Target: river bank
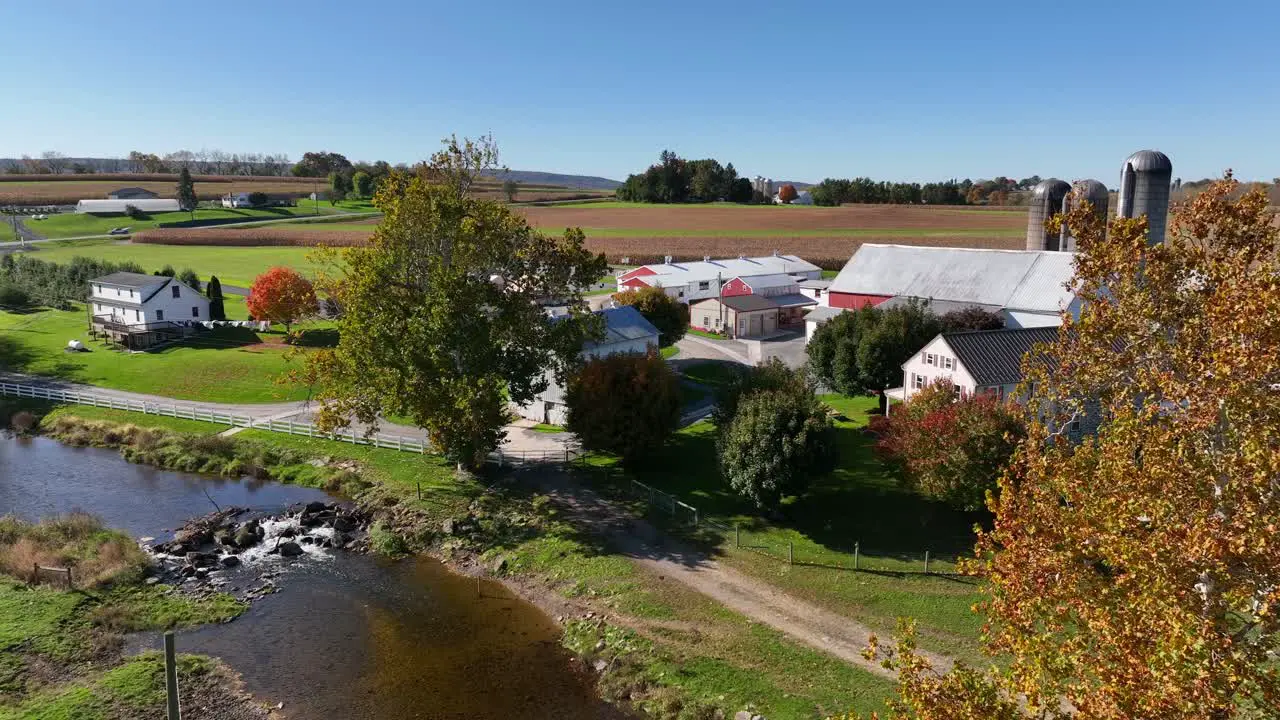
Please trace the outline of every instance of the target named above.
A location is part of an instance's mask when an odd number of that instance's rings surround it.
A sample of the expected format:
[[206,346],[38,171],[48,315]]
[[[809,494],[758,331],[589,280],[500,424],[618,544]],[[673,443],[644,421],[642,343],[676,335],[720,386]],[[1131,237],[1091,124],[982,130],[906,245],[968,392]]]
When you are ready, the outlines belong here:
[[[359,469],[343,479],[376,519],[369,544],[394,554],[427,551],[461,573],[500,578],[494,590],[534,601],[559,623],[555,639],[578,656],[579,667],[590,668],[602,695],[624,707],[636,707],[655,717],[717,717],[751,707],[771,717],[821,717],[850,709],[877,710],[892,684],[793,642],[773,630],[747,620],[677,582],[646,572],[587,529],[567,521],[564,508],[529,489],[537,484],[510,475],[460,479],[437,458],[247,430],[233,438],[236,449],[220,461],[247,460],[265,476],[300,482],[331,483],[336,463]],[[142,454],[194,467],[197,459],[175,444],[143,442],[143,447],[119,447],[121,454],[137,459]],[[59,418],[79,413],[118,426],[124,421],[171,421],[77,406],[53,410],[46,424],[52,429]],[[182,432],[212,434],[221,428],[183,421]],[[95,434],[81,428],[71,434],[87,440]]]

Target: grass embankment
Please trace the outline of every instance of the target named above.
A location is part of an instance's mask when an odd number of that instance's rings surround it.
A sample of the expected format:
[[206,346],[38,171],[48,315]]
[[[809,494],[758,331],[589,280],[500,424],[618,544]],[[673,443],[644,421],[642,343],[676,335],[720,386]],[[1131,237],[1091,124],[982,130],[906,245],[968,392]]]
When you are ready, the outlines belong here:
[[[222,328],[196,335],[191,340],[145,353],[128,353],[111,349],[89,336],[85,311],[40,310],[26,313],[0,312],[0,368],[122,390],[156,394],[184,400],[232,403],[266,403],[305,399],[306,389],[276,383],[278,379],[302,361],[286,362],[282,333],[258,333],[245,328]],[[244,315],[244,303],[238,299],[226,302],[228,316]],[[83,342],[90,352],[66,352],[67,343],[74,338]]]
[[[129,458],[173,467],[174,459],[190,456],[184,467],[213,469],[236,458],[250,458],[261,476],[319,486],[350,483],[342,489],[378,514],[378,534],[392,550],[430,550],[447,558],[476,556],[492,566],[503,560],[501,573],[570,598],[575,605],[593,610],[598,618],[567,621],[563,643],[589,660],[606,659],[609,668],[601,680],[601,692],[613,701],[638,703],[656,717],[710,717],[716,707],[728,716],[750,704],[769,717],[819,717],[853,708],[864,712],[881,707],[893,684],[844,664],[735,614],[680,584],[652,576],[563,518],[555,505],[501,478],[458,477],[441,458],[253,430],[228,438],[199,437],[143,428],[128,430],[101,421],[113,417],[150,425],[160,418],[103,410],[92,423],[73,419],[83,408],[71,407],[49,411],[43,429],[56,436],[117,447]],[[359,478],[309,464],[305,459],[354,460],[360,467]],[[454,520],[454,533],[444,533],[444,520]],[[202,459],[212,449],[222,448],[222,455]],[[208,434],[221,428],[210,426],[193,428]]]
[[[788,498],[777,514],[766,517],[735,493],[720,478],[716,462],[714,425],[704,421],[679,431],[672,442],[642,467],[625,469],[624,473],[669,493],[698,508],[701,516],[740,530],[742,548],[737,547],[734,533],[704,527],[689,537],[707,543],[724,563],[889,635],[900,616],[916,617],[922,646],[975,663],[982,659],[977,643],[982,619],[970,609],[979,596],[975,581],[953,575],[956,556],[969,554],[973,544],[972,526],[982,518],[960,512],[905,491],[873,452],[873,440],[862,432],[876,400],[829,395],[822,398],[842,416],[835,424],[840,459],[835,473],[814,483],[803,496]],[[612,458],[592,457],[589,467],[621,469]],[[653,519],[683,533],[685,526],[674,526],[667,513],[653,513]],[[930,550],[930,574],[924,574],[924,551]],[[603,477],[595,473],[597,482],[617,482]],[[787,564],[789,548],[796,564]]]
[[[173,594],[167,586],[141,583],[149,560],[128,535],[104,528],[97,519],[80,512],[35,523],[0,517],[0,720],[91,720],[125,717],[157,717],[163,715],[164,697],[163,660],[154,652],[124,660],[119,651],[122,633],[166,629],[227,620],[241,613],[245,606],[225,594],[197,600]],[[207,658],[182,656],[179,677],[185,691],[224,683],[226,670]],[[33,562],[52,567],[74,567],[75,589],[29,583]]]
[[31,250],[31,257],[52,262],[66,263],[75,257],[86,257],[117,262],[136,262],[148,272],[154,272],[168,265],[178,269],[192,268],[206,281],[211,274],[218,276],[222,284],[248,288],[258,275],[275,266],[288,266],[309,277],[314,277],[321,266],[309,257],[315,249],[306,247],[233,247],[136,244],[110,238],[44,243]]
[[146,214],[136,219],[123,214],[98,214],[64,213],[51,215],[45,220],[24,220],[31,230],[47,238],[64,238],[104,234],[115,228],[128,227],[131,233],[176,224],[183,226],[216,225],[261,220],[284,219],[311,215],[315,212],[309,207],[276,207],[259,209],[201,208],[192,213],[184,212],[163,212]]

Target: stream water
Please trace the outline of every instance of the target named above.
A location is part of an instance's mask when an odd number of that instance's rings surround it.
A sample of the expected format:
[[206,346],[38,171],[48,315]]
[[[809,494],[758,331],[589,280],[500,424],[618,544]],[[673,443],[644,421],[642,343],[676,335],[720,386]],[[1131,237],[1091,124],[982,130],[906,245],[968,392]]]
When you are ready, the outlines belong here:
[[[466,578],[429,559],[393,562],[335,551],[326,557],[281,561],[280,592],[256,601],[248,612],[232,623],[191,629],[178,634],[179,651],[219,655],[243,676],[247,689],[260,699],[284,703],[284,715],[296,718],[613,718],[622,716],[595,696],[590,683],[558,643],[559,629],[539,608],[517,598],[501,584]],[[105,523],[141,537],[164,539],[186,519],[212,510],[210,498],[222,507],[236,505],[274,512],[293,503],[333,499],[320,491],[251,480],[216,478],[162,471],[129,463],[112,451],[74,448],[43,438],[28,440],[0,438],[0,514],[12,513],[31,519],[80,508],[101,516]]]

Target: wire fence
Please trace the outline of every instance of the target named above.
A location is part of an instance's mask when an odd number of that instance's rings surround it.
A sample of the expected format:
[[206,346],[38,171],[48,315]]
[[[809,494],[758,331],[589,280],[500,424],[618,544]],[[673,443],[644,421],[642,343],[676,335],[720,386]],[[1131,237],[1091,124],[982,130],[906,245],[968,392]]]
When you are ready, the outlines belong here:
[[[378,433],[370,435],[352,429],[325,431],[308,422],[233,414],[199,406],[147,402],[107,395],[51,388],[28,384],[0,382],[0,395],[68,403],[182,419],[349,443],[420,454],[431,453],[431,445],[426,439]],[[579,455],[574,449],[553,450],[495,451],[487,456],[486,461],[501,466],[542,462],[569,463]]]
[[816,547],[810,542],[796,543],[778,532],[764,529],[764,522],[739,523],[716,517],[670,493],[631,477],[616,468],[591,466],[574,458],[569,462],[576,472],[591,474],[594,487],[607,490],[611,496],[628,501],[658,524],[677,531],[694,540],[751,552],[788,565],[885,574],[920,574],[958,576],[959,555],[951,553],[938,553],[928,549],[910,551],[863,548],[861,541],[854,541],[850,552]]

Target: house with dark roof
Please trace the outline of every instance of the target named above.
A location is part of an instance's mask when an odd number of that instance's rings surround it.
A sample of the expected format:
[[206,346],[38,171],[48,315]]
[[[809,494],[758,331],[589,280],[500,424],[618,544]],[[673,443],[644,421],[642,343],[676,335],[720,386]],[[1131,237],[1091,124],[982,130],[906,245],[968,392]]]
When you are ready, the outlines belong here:
[[778,329],[781,306],[776,298],[747,294],[705,299],[690,304],[690,325],[693,329],[721,334],[731,338],[754,338],[770,335]]
[[171,277],[125,272],[118,272],[90,280],[89,301],[93,332],[130,349],[141,349],[157,343],[183,336],[194,323],[209,320],[209,301],[198,291]]
[[125,187],[112,191],[107,194],[107,199],[114,200],[152,199],[156,199],[160,196],[156,193],[141,187]]
[[944,380],[952,384],[958,394],[974,395],[986,394],[1003,400],[1012,396],[1022,379],[1022,360],[1036,345],[1056,341],[1059,330],[1056,326],[942,333],[937,336],[903,364],[903,387],[886,391],[891,399],[905,402],[918,392],[936,381]]

